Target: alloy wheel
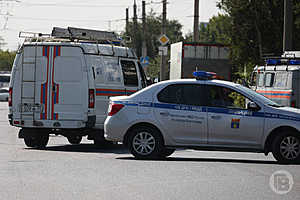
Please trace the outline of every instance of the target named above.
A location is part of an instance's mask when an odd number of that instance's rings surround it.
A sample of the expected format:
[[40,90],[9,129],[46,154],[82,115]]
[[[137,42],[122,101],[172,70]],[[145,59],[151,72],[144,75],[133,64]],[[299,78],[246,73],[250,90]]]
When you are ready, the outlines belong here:
[[293,136],[287,136],[289,137],[285,137],[280,144],[280,152],[281,154],[285,159],[292,160],[298,157],[300,153],[300,143],[299,139]]
[[155,138],[150,133],[146,132],[141,132],[137,134],[136,134],[134,138],[133,139],[132,144],[133,148],[138,154],[143,155],[148,155],[152,153],[154,151],[155,147]]

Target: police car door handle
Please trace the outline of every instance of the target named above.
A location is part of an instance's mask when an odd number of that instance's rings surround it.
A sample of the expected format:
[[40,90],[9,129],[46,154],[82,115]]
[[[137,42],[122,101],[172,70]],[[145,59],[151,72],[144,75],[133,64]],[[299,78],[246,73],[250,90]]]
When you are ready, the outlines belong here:
[[211,116],[211,119],[217,120],[221,119],[221,116]]
[[168,116],[169,114],[169,112],[160,112],[160,115],[164,116]]

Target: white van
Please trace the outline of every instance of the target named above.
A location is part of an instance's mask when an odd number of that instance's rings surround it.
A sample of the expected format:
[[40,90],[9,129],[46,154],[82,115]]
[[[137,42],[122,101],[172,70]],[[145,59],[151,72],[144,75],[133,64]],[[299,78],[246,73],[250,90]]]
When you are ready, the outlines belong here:
[[295,57],[280,57],[276,58],[268,59],[267,58],[265,66],[256,66],[253,71],[251,77],[251,81],[250,85],[252,89],[261,94],[265,96],[279,104],[283,106],[288,106],[298,108],[300,108],[300,59]]
[[23,138],[26,145],[30,147],[36,147],[41,148],[47,145],[49,138],[49,134],[64,135],[71,144],[79,144],[83,136],[87,136],[96,143],[103,141],[103,125],[105,120],[110,96],[129,95],[146,86],[146,81],[144,72],[136,56],[132,50],[126,47],[122,47],[111,44],[98,44],[106,40],[107,37],[111,37],[110,32],[105,32],[74,28],[62,29],[54,28],[51,37],[47,38],[34,35],[35,36],[27,39],[17,53],[13,66],[12,74],[9,91],[10,95],[9,102],[9,120],[11,125],[22,128],[19,133],[19,138]]

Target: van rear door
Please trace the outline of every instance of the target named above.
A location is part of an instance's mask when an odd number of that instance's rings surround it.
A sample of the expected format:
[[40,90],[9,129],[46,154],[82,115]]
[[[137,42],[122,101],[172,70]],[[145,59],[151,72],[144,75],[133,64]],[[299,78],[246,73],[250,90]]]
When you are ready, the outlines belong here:
[[53,57],[53,65],[51,69],[53,73],[51,78],[50,87],[51,92],[50,96],[49,109],[50,114],[49,116],[51,120],[76,120],[85,121],[87,120],[88,94],[88,78],[86,66],[82,50],[78,47],[69,47],[67,46],[63,47],[57,46],[52,47]]
[[88,91],[87,72],[82,51],[79,47],[65,46],[52,46],[45,45],[41,46],[24,46],[22,64],[21,104],[21,117],[25,122],[29,120],[33,121],[43,121],[44,127],[52,127],[54,123],[48,123],[53,120],[83,121],[87,121]]

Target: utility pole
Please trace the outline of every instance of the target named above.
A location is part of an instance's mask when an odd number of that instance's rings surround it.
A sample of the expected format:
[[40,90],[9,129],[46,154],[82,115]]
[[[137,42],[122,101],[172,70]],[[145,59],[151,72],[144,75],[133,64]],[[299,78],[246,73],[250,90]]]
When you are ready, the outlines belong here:
[[142,17],[143,31],[143,35],[142,50],[142,57],[146,58],[145,57],[147,56],[147,52],[146,37],[146,32],[147,34],[146,27],[146,6],[145,1],[142,1]]
[[283,52],[291,50],[293,50],[293,43],[292,45],[293,39],[293,0],[284,0],[284,23],[283,40]]
[[126,8],[126,25],[125,30],[126,28],[126,34],[128,34],[129,30],[129,10],[130,9]]
[[[162,51],[161,54],[161,58],[160,75],[160,81],[166,80],[167,79],[166,76],[167,76],[166,74],[167,70],[166,61],[166,57]],[[162,22],[162,34],[166,34],[166,23],[167,7],[167,0],[164,0],[162,1],[163,5]]]
[[[133,7],[134,11],[134,15],[133,19],[134,27],[133,26],[134,30],[132,31],[137,32],[138,27],[137,24],[137,9],[136,0],[134,0],[134,5]],[[138,41],[136,37],[136,36],[133,37],[134,41],[134,48],[137,55],[138,55]]]
[[198,42],[199,40],[199,0],[195,0],[194,3],[194,29],[193,40],[194,42]]

